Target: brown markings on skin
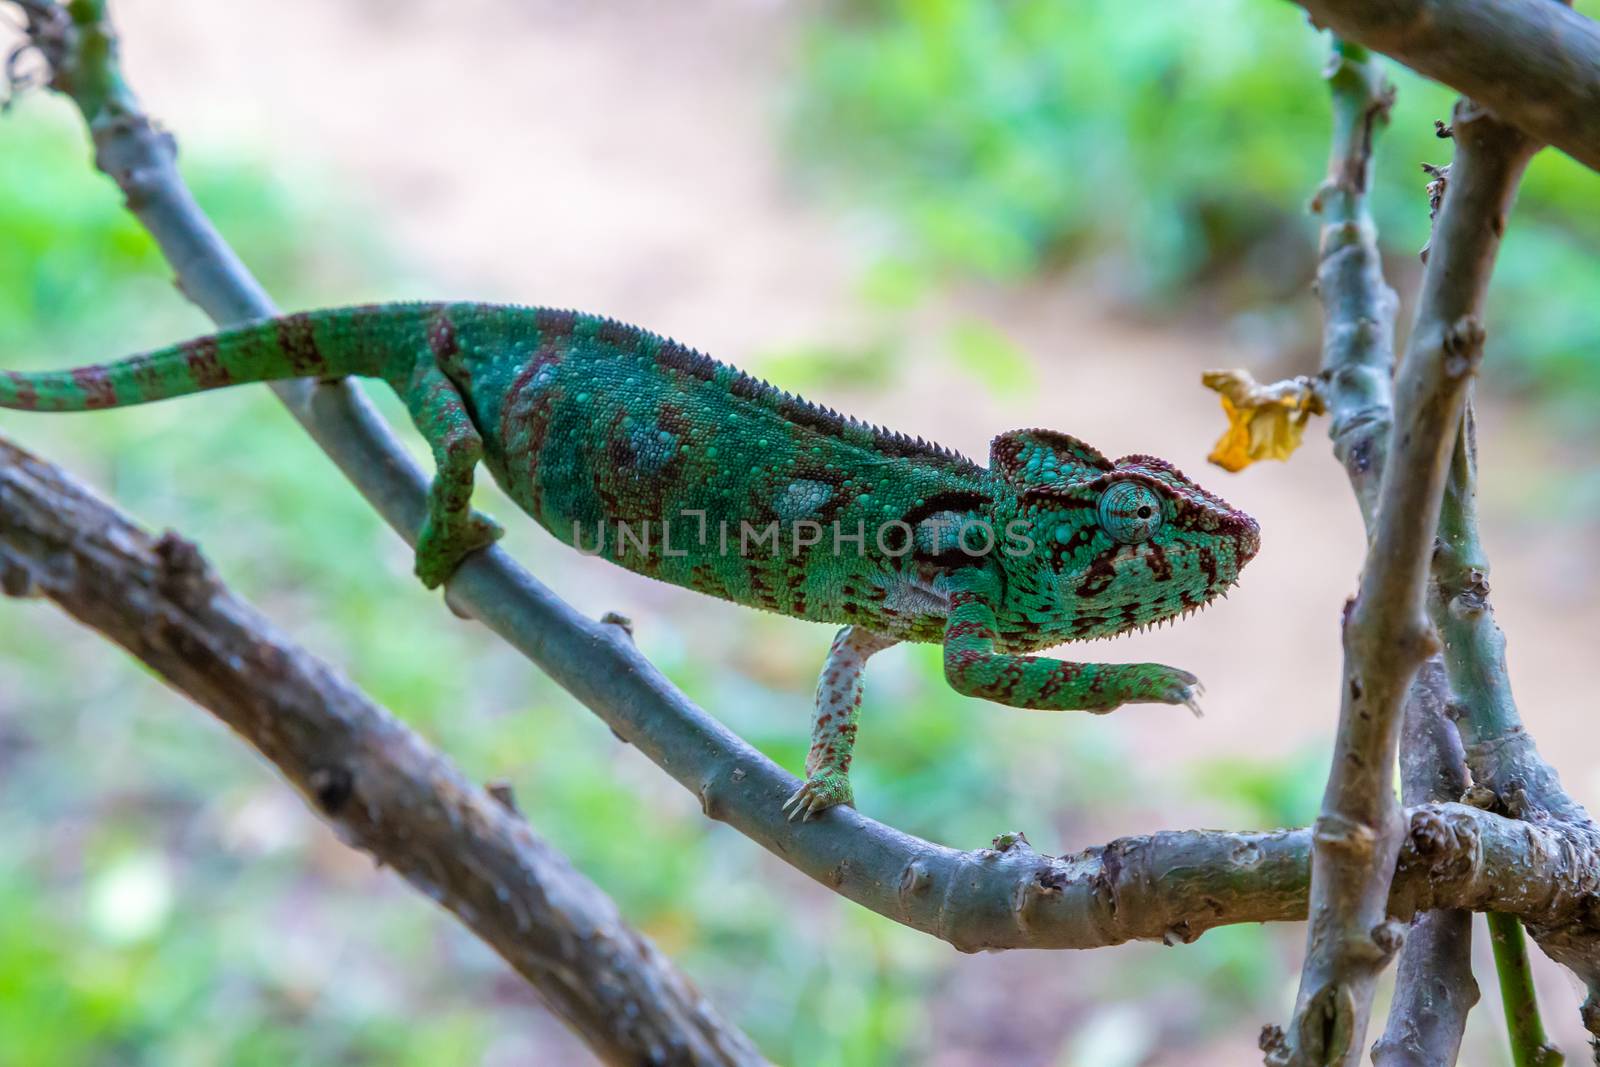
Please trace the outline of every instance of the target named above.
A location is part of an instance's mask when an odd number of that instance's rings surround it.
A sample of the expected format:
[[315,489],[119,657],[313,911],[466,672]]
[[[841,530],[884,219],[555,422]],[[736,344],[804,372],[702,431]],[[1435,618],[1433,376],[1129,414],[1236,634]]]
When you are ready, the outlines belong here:
[[1206,574],[1208,590],[1216,585],[1218,576],[1218,562],[1214,551],[1208,546],[1201,546],[1196,555],[1200,568]]
[[1086,549],[1094,540],[1094,534],[1099,533],[1099,526],[1078,526],[1067,539],[1066,545],[1051,538],[1050,547],[1050,559],[1056,563],[1072,558],[1081,549]]
[[180,346],[190,375],[202,390],[226,386],[232,383],[234,377],[222,364],[219,357],[218,343],[215,336],[206,336]]
[[1060,662],[1041,685],[1036,702],[1042,705],[1081,674],[1082,670],[1081,665]]
[[75,384],[84,395],[84,405],[89,409],[103,409],[116,405],[116,394],[115,387],[103,365],[94,365],[77,369],[72,372],[72,377]]
[[786,591],[789,598],[791,611],[797,616],[803,617],[806,611],[807,599],[804,591],[805,575],[804,569],[797,567],[791,570],[786,580]]
[[1161,582],[1171,580],[1173,576],[1173,569],[1165,551],[1161,546],[1148,542],[1143,548],[1142,555],[1155,581]]
[[725,599],[732,600],[726,585],[716,573],[710,564],[701,563],[694,565],[691,569],[689,580],[690,588],[703,593]]
[[[525,481],[531,514],[540,514],[543,507],[543,490],[538,476],[543,451],[550,428],[554,397],[549,391],[533,392],[527,388],[540,365],[536,359],[521,369],[509,388],[501,412],[500,440],[508,445],[515,441],[520,442],[521,454],[526,465]],[[507,448],[510,454],[515,455],[516,450]]]
[[676,341],[666,340],[658,347],[655,359],[659,367],[679,372],[703,381],[709,381],[713,379],[720,364],[709,357]]
[[37,387],[20,372],[6,372],[12,385],[15,396],[15,402],[18,407],[25,410],[37,410],[39,403],[39,398]]
[[546,309],[541,308],[536,311],[535,324],[542,338],[564,339],[571,336],[575,329],[578,317],[577,313],[570,311]]
[[274,328],[279,349],[287,359],[295,377],[318,376],[326,370],[326,363],[315,341],[311,318],[307,313],[301,312],[282,317],[274,321]]
[[1078,636],[1088,635],[1106,623],[1107,619],[1102,616],[1094,616],[1090,615],[1077,617],[1073,623],[1074,632]]
[[635,348],[641,339],[639,331],[622,323],[607,319],[602,321],[598,326],[595,333],[596,340],[620,349],[627,350]]
[[766,576],[758,565],[748,564],[752,593],[759,606],[775,612],[782,612],[774,591],[767,583]]
[[797,397],[786,394],[777,406],[778,414],[794,425],[832,437],[843,437],[849,421],[837,411],[807,402]]
[[961,622],[948,627],[945,632],[947,641],[952,641],[971,636],[991,641],[995,636],[993,630],[978,622]]
[[1076,596],[1085,598],[1099,595],[1109,587],[1116,575],[1114,561],[1122,546],[1114,545],[1095,556],[1086,569],[1084,578],[1075,589]]
[[427,343],[435,364],[441,368],[462,372],[461,384],[464,389],[470,384],[469,368],[455,365],[461,350],[456,327],[448,308],[441,306],[431,315],[427,329]]

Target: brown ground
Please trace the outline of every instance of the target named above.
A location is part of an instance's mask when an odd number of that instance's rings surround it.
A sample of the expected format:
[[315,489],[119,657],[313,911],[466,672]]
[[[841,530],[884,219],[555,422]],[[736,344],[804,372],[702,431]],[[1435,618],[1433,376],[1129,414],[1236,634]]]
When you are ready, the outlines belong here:
[[[335,173],[340,186],[361,189],[411,262],[425,264],[436,283],[403,295],[466,296],[597,309],[668,332],[735,362],[792,344],[853,338],[863,314],[853,294],[874,236],[862,219],[829,212],[788,185],[774,136],[794,5],[768,0],[419,3],[292,0],[119,0],[128,60],[149,106],[192,142],[237,143]],[[1180,769],[1198,754],[1238,753],[1270,758],[1327,739],[1335,713],[1338,608],[1354,587],[1363,537],[1349,494],[1317,428],[1293,464],[1264,465],[1235,478],[1207,468],[1203,457],[1222,426],[1212,399],[1195,384],[1204,366],[1272,366],[1276,353],[1240,348],[1215,327],[1149,328],[1107,315],[1092,290],[1058,285],[1021,292],[973,292],[930,304],[920,316],[929,326],[957,314],[986,316],[1040,363],[1042,389],[999,403],[945,363],[877,398],[815,398],[982,455],[993,431],[1034,424],[1065,428],[1115,455],[1139,450],[1168,457],[1262,520],[1265,547],[1237,592],[1198,622],[1121,642],[1110,656],[1204,667],[1208,717],[1200,722],[1151,707],[1099,721],[1099,728],[1122,731],[1152,767]],[[1513,412],[1492,407],[1484,416],[1486,512],[1500,618],[1511,636],[1514,680],[1528,722],[1582,801],[1600,805],[1600,758],[1578,699],[1579,671],[1599,619],[1594,544],[1588,532],[1518,517],[1531,488],[1524,473],[1555,451]],[[1009,1016],[1017,1027],[1068,1025],[1025,999],[1026,975],[1052,963],[1035,954],[957,960],[951,989],[966,1018]],[[589,610],[620,606],[638,615],[670,615],[676,595],[578,568],[550,578]],[[1540,974],[1547,1011],[1571,1054],[1579,1049],[1572,984],[1546,964]],[[1254,1063],[1251,1033],[1233,1043],[1149,1063]],[[983,1042],[985,1053],[952,1051],[940,1064],[996,1062],[997,1046]],[[1184,821],[1184,813],[1152,811],[1127,834]],[[1500,1063],[1496,1047],[1463,1062]],[[1093,981],[1092,960],[1069,965]],[[595,601],[594,582],[606,581],[606,602]]]

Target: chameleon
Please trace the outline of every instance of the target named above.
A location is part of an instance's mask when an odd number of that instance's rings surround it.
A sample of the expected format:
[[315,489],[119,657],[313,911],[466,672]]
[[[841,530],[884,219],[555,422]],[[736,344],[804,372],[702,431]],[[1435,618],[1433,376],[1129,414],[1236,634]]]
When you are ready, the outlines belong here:
[[1154,456],[1132,455],[1113,461],[1076,437],[1040,428],[996,435],[986,467],[951,449],[840,415],[659,335],[604,317],[563,310],[470,303],[406,303],[327,309],[257,321],[112,363],[44,373],[0,372],[0,408],[62,413],[134,405],[252,381],[358,376],[382,379],[398,394],[433,455],[436,469],[416,547],[415,573],[429,589],[442,585],[464,558],[500,538],[502,527],[472,507],[475,470],[480,462],[516,504],[560,541],[639,574],[751,607],[840,627],[819,677],[804,781],[781,806],[789,818],[806,820],[854,799],[849,776],[868,658],[899,642],[942,643],[944,676],[959,694],[1021,708],[1104,713],[1140,701],[1199,707],[1196,675],[1157,663],[1072,663],[1030,654],[1052,646],[1142,629],[1196,610],[1232,586],[1260,545],[1258,523]]

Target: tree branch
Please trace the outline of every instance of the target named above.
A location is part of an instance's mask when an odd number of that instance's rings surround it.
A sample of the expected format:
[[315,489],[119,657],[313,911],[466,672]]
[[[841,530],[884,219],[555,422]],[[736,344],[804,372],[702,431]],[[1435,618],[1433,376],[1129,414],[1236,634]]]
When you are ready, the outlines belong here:
[[1344,629],[1345,674],[1335,755],[1316,828],[1308,946],[1296,1008],[1285,1042],[1270,1063],[1353,1065],[1358,1062],[1377,976],[1399,946],[1402,931],[1384,919],[1390,879],[1402,832],[1392,778],[1404,700],[1421,666],[1439,647],[1424,610],[1424,596],[1446,474],[1465,394],[1482,352],[1481,302],[1519,176],[1536,147],[1523,134],[1458,105],[1456,131],[1459,153],[1441,206],[1408,351],[1397,382],[1388,459],[1382,471],[1374,531],[1358,596],[1347,611]]
[[170,532],[155,539],[58,470],[0,438],[0,592],[43,597],[119,644],[228,725],[271,761],[347,843],[369,853],[458,917],[534,986],[547,1004],[606,1062],[750,1067],[766,1063],[746,1036],[726,1021],[656,947],[621,918],[612,901],[524,822],[331,667],[288,640],[216,579],[193,544]]
[[[1464,909],[1444,909],[1421,913],[1407,931],[1397,965],[1395,991],[1384,1033],[1372,1048],[1373,1067],[1452,1067],[1457,1061],[1468,1014],[1481,995],[1471,969],[1472,913]],[[1440,658],[1432,656],[1422,668],[1406,702],[1400,755],[1402,800],[1408,805],[1449,801],[1462,796],[1470,783],[1459,734],[1446,714],[1451,694]]]
[[1600,24],[1549,0],[1295,0],[1317,25],[1387,55],[1426,76],[1450,86],[1536,138],[1550,144],[1592,168],[1600,169]]

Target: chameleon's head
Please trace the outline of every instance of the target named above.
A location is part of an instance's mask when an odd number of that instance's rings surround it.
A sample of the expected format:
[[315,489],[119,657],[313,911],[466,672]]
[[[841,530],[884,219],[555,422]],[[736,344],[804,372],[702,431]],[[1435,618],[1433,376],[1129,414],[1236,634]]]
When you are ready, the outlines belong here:
[[1012,556],[1005,565],[1009,582],[1031,590],[1074,639],[1105,636],[1155,624],[1201,607],[1235,583],[1240,571],[1259,549],[1259,528],[1254,519],[1192,482],[1172,465],[1150,456],[1132,455],[1113,462],[1077,439],[1049,431],[1029,430],[1003,434],[991,444],[991,465],[1017,493],[1018,512],[1034,543],[1032,552]]

